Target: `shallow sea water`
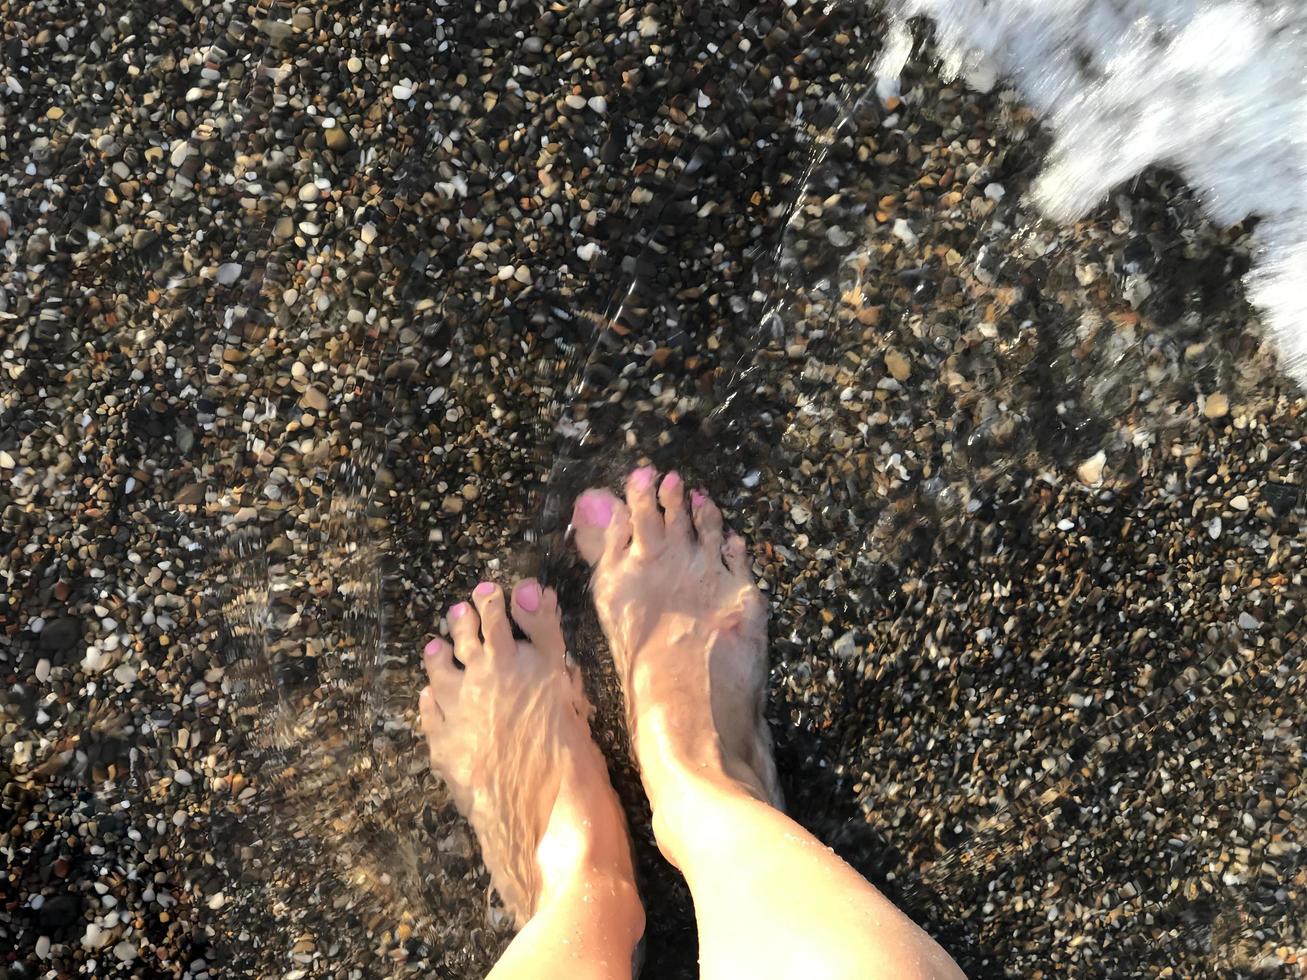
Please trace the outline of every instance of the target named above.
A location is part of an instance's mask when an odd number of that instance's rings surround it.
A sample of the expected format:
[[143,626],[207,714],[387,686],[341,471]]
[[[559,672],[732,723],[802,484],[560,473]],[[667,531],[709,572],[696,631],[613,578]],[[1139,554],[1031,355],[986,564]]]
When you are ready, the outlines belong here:
[[[223,777],[237,805],[213,805],[208,835],[225,901],[211,907],[210,958],[235,977],[282,967],[311,974],[480,976],[511,935],[463,824],[428,769],[415,729],[418,652],[446,609],[482,578],[538,574],[564,595],[569,636],[598,706],[597,732],[632,817],[651,920],[648,977],[693,975],[693,930],[685,887],[658,861],[619,720],[621,702],[565,531],[574,494],[647,460],[710,489],[751,544],[772,605],[772,720],[790,810],[939,936],[972,976],[1294,976],[1286,958],[1304,948],[1302,736],[1303,402],[1236,286],[1255,249],[1255,225],[1214,228],[1180,177],[1153,169],[1076,222],[1049,223],[1030,199],[1048,141],[1015,91],[976,92],[941,76],[929,29],[917,21],[906,35],[805,7],[810,38],[844,29],[842,87],[817,93],[777,134],[765,214],[728,281],[696,262],[708,174],[717,182],[749,155],[726,134],[665,116],[641,133],[648,165],[633,167],[602,217],[610,253],[594,289],[539,285],[549,298],[482,323],[486,305],[441,280],[436,246],[371,204],[357,246],[323,250],[268,223],[241,231],[252,257],[218,311],[179,301],[175,313],[208,324],[194,353],[196,426],[237,446],[198,507],[171,515],[204,566],[197,617],[226,701],[216,737],[244,789]],[[305,122],[289,50],[267,41],[249,63],[229,137],[237,192],[257,196],[286,174],[266,161],[267,132]],[[417,119],[389,191],[470,199],[437,157],[444,134]],[[761,16],[751,48],[706,58],[719,113],[749,112],[725,66],[771,73]],[[229,359],[232,339],[274,336],[321,353],[324,366]],[[309,384],[331,388],[332,438],[290,419],[315,405]],[[907,44],[895,90],[885,86],[884,36]],[[130,771],[146,787],[162,761],[143,740]],[[325,37],[357,13],[329,5],[314,15]],[[300,10],[274,1],[257,8],[263,22],[292,24]],[[350,192],[365,199],[373,160],[362,158]],[[299,302],[306,265],[323,304]],[[165,296],[182,273],[158,260]],[[581,135],[602,146],[615,122]]]
[[[1052,493],[1077,480],[1126,535],[1155,444],[1203,439],[1193,391],[1233,389],[1253,401],[1263,380],[1236,343],[1201,340],[1192,309],[1161,326],[1086,305],[1070,328],[1021,319],[1022,296],[1043,287],[1008,257],[1072,252],[1055,228],[1012,202],[1027,175],[992,159],[952,178],[999,206],[973,218],[983,231],[923,224],[892,179],[858,180],[871,146],[899,135],[875,82],[871,44],[818,119],[796,119],[794,180],[759,243],[753,281],[734,290],[739,333],[723,337],[711,390],[695,374],[694,314],[663,291],[662,264],[674,260],[675,245],[661,238],[666,211],[696,206],[696,175],[713,151],[688,141],[674,157],[675,170],[648,178],[653,200],[630,206],[631,248],[607,305],[554,310],[593,338],[513,369],[556,393],[526,434],[546,448],[525,465],[539,482],[530,512],[501,515],[520,537],[509,553],[469,551],[453,580],[467,586],[484,562],[501,576],[534,571],[565,590],[576,647],[599,693],[601,736],[631,791],[613,686],[564,532],[577,489],[615,480],[638,459],[679,468],[717,493],[737,520],[794,533],[756,539],[774,569],[815,557],[815,582],[801,594],[768,578],[778,606],[777,700],[809,735],[835,724],[861,687],[904,691],[906,715],[921,696],[948,702],[956,725],[1003,730],[1004,712],[984,714],[985,701],[1031,682],[1061,688],[1062,714],[1052,733],[995,735],[1023,759],[994,786],[961,771],[943,720],[926,723],[924,753],[941,752],[955,785],[925,861],[890,859],[903,845],[890,827],[877,828],[882,885],[941,932],[977,976],[1005,973],[999,933],[1041,935],[1070,951],[1115,943],[1114,962],[1148,963],[1161,938],[1215,972],[1273,968],[1278,903],[1301,861],[1299,848],[1267,848],[1301,831],[1300,812],[1283,809],[1302,750],[1286,679],[1301,672],[1297,600],[1282,606],[1284,642],[1258,648],[1238,629],[1210,630],[1180,658],[1154,665],[1137,635],[1115,646],[1107,610],[1094,637],[1132,665],[1063,658],[1012,665],[997,620],[961,642],[935,629],[950,585],[933,586],[935,566],[973,548],[1046,547],[1007,539],[1001,494]],[[261,777],[260,796],[241,829],[264,848],[277,841],[301,864],[307,854],[337,883],[324,893],[419,960],[432,954],[450,970],[482,962],[508,934],[497,907],[450,908],[475,853],[427,771],[413,732],[415,655],[428,628],[405,619],[415,533],[440,543],[441,517],[407,515],[387,476],[433,389],[406,386],[417,366],[393,359],[385,325],[364,334],[375,382],[349,463],[323,467],[312,533],[279,537],[252,514],[235,529],[224,525],[212,572],[231,693],[243,706],[242,753]],[[1234,815],[1241,866],[1213,890],[1207,847],[1174,828],[1138,849],[1137,826],[1114,827],[1109,811],[1165,803],[1199,823],[1206,804],[1184,774],[1223,752],[1249,753],[1228,801],[1213,802],[1212,821]],[[839,789],[910,796],[924,748],[893,743],[879,719],[883,772],[838,772],[781,733],[783,760],[827,767],[827,772],[787,771],[801,806],[831,778]],[[797,622],[830,603],[840,624],[855,623],[888,592],[900,627],[921,633],[917,659],[880,652],[875,622],[850,630],[803,630]],[[448,344],[452,377],[470,352],[433,322],[430,357]],[[828,675],[825,705],[795,694],[823,667]],[[1144,693],[1116,688],[1113,677],[1156,670]],[[391,319],[421,330],[422,298]],[[861,831],[825,825],[834,842],[861,840]],[[940,83],[922,80],[904,99],[937,93]],[[251,883],[278,870],[274,846]],[[1060,575],[1056,545],[1039,574]],[[456,930],[468,950],[441,950]]]

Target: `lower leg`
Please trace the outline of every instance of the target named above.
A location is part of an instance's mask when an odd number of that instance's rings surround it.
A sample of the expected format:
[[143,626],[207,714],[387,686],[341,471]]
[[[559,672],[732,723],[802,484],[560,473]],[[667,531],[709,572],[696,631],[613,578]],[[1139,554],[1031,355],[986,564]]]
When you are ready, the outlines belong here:
[[[654,825],[660,849],[685,875],[694,899],[699,932],[701,975],[706,978],[754,977],[893,978],[962,978],[961,972],[944,950],[875,888],[811,834],[744,785],[714,767],[698,765],[691,771],[674,762],[643,766],[654,809]],[[647,739],[646,760],[656,751]]]
[[[490,980],[629,980],[633,975],[633,958],[644,927],[643,909],[632,877],[627,841],[604,837],[603,827],[623,826],[620,812],[605,813],[607,800],[603,800],[597,811],[583,815],[563,812],[548,828],[537,851],[542,871],[541,891],[533,913],[490,973]],[[587,795],[592,801],[603,794]],[[597,824],[601,833],[592,833]]]

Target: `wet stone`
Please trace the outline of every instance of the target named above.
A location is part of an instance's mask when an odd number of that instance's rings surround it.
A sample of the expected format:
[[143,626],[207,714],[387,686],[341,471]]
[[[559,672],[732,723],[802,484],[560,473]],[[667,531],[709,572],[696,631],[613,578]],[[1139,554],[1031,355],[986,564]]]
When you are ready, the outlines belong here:
[[39,644],[42,651],[60,652],[67,651],[76,645],[81,638],[82,628],[79,621],[70,617],[61,617],[46,623],[40,634]]

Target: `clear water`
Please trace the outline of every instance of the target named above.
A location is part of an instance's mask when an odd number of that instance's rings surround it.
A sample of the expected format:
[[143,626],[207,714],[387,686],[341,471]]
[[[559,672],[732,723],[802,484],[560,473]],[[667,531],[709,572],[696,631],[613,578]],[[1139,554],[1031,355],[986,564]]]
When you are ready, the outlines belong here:
[[[319,949],[339,949],[363,933],[398,972],[428,960],[452,976],[483,970],[509,932],[482,883],[482,905],[465,901],[476,850],[427,768],[413,728],[420,644],[441,612],[489,569],[504,579],[531,570],[558,584],[574,613],[568,628],[598,690],[602,740],[630,789],[614,691],[564,536],[577,489],[611,480],[642,456],[709,486],[760,549],[774,603],[774,711],[794,809],[988,975],[1057,955],[1074,964],[1110,945],[1150,964],[1162,938],[1221,972],[1265,967],[1298,914],[1283,897],[1301,870],[1301,596],[1277,603],[1276,642],[1259,643],[1232,626],[1147,653],[1138,638],[1113,639],[1115,605],[1065,606],[1062,617],[1102,616],[1100,650],[1022,660],[1005,647],[1003,618],[964,638],[944,610],[964,589],[955,572],[968,555],[1013,556],[979,585],[998,608],[1057,535],[1023,535],[1008,522],[1022,494],[1052,494],[1107,461],[1109,482],[1080,490],[1115,515],[1114,533],[1185,492],[1182,485],[1143,499],[1149,447],[1204,440],[1194,399],[1219,390],[1280,421],[1293,392],[1273,374],[1271,354],[1234,326],[1244,312],[1184,292],[1175,318],[1151,325],[1087,308],[1049,325],[1028,320],[1050,306],[1032,294],[1093,264],[1084,243],[1015,204],[1034,146],[964,177],[969,187],[1006,187],[1007,204],[952,228],[937,244],[954,277],[899,261],[910,241],[939,232],[904,210],[878,218],[913,165],[901,159],[872,181],[857,148],[902,141],[877,85],[875,39],[853,38],[845,90],[828,93],[792,124],[791,172],[756,239],[755,280],[720,289],[743,330],[709,341],[696,301],[665,288],[678,254],[676,213],[700,207],[698,174],[730,158],[719,145],[674,126],[644,136],[675,166],[630,178],[653,197],[624,195],[627,251],[610,294],[559,299],[546,356],[506,367],[553,391],[537,418],[485,398],[480,432],[443,415],[485,325],[467,325],[416,260],[423,244],[377,236],[413,261],[395,284],[360,284],[358,255],[315,256],[288,243],[275,256],[322,263],[326,306],[268,301],[286,270],[270,262],[212,324],[212,348],[193,352],[199,424],[245,445],[211,514],[177,519],[204,559],[211,661],[244,724],[223,739],[246,782],[210,828],[229,897],[214,937],[233,974],[295,938],[259,928],[287,883],[342,934],[317,936]],[[321,458],[307,487],[277,472],[278,455],[321,453],[313,434],[271,442],[275,411],[266,400],[236,401],[232,374],[286,376],[288,364],[223,367],[229,337],[264,331],[335,343],[357,371],[348,459]],[[503,490],[488,473],[477,482],[495,526],[458,526],[392,489],[415,469],[410,433],[433,422],[450,425],[461,465],[474,470],[478,437],[512,441],[517,462]],[[234,152],[252,149],[266,120],[293,116],[284,52],[269,44],[250,64],[245,118],[234,120]],[[911,63],[901,93],[982,110],[1002,125],[997,140],[1019,143],[1014,101],[956,93],[944,100],[927,58]],[[1172,807],[1205,833],[1172,826],[1143,843],[1113,815],[1145,804],[1159,780]],[[1240,256],[1244,238],[1205,227],[1178,180],[1168,241],[1201,226],[1220,255]],[[924,779],[941,811],[911,826],[879,821],[876,801],[901,799]],[[1302,445],[1272,439],[1255,447],[1260,471],[1291,485],[1302,469]],[[1245,758],[1237,783],[1196,794],[1184,773],[1221,756]],[[1251,876],[1222,879],[1209,844],[1223,834]],[[1031,709],[975,730],[983,705],[1014,700]],[[983,304],[940,289],[951,279],[984,283],[993,295]],[[1001,900],[1017,865],[1037,906]],[[1137,205],[1115,199],[1097,215],[1105,235]],[[862,732],[843,731],[841,714],[875,721],[874,752]],[[997,754],[1024,760],[998,780],[983,761]],[[144,785],[159,762],[143,744],[134,771]],[[400,184],[427,180],[420,143]],[[913,660],[888,638],[903,630],[920,633]],[[273,176],[254,168],[235,181],[251,193]],[[414,349],[438,366],[415,385]],[[247,230],[252,247],[274,240],[272,224]],[[289,23],[293,7],[272,2],[259,13]],[[164,286],[185,273],[165,267],[146,271]],[[459,565],[431,565],[432,551],[465,556]],[[895,381],[890,354],[908,364],[910,382]],[[815,651],[809,621],[830,609]],[[1024,278],[1038,255],[1046,282]],[[1047,930],[1063,916],[1072,938]],[[1105,545],[1098,564],[1121,559]]]

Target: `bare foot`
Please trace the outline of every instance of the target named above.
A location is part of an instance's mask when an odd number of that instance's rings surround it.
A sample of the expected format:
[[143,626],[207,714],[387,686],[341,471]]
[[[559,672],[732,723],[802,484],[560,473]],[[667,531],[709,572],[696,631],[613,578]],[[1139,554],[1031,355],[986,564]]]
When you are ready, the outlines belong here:
[[511,616],[529,641],[515,641],[501,588],[485,581],[474,590],[473,604],[459,603],[446,614],[454,644],[436,637],[423,650],[429,684],[420,694],[420,713],[433,768],[446,781],[458,808],[474,828],[494,885],[520,928],[553,896],[575,902],[575,894],[609,893],[637,903],[629,835],[602,756],[588,730],[590,708],[575,670],[567,665],[555,592],[527,579],[513,590]]
[[770,735],[762,715],[766,682],[766,604],[753,579],[744,542],[737,534],[723,539],[721,512],[705,493],[693,491],[687,501],[682,479],[672,471],[655,491],[656,471],[644,466],[628,476],[625,503],[606,490],[587,489],[576,501],[572,522],[579,551],[593,567],[593,596],[623,684],[632,742],[657,817],[659,792],[673,792],[677,779],[687,774],[734,780],[758,800],[781,806]]

